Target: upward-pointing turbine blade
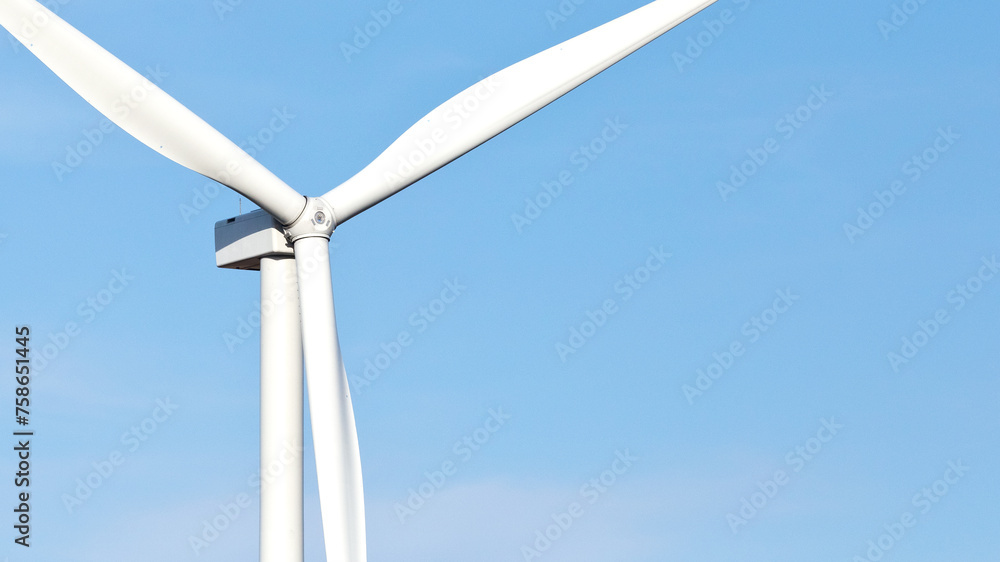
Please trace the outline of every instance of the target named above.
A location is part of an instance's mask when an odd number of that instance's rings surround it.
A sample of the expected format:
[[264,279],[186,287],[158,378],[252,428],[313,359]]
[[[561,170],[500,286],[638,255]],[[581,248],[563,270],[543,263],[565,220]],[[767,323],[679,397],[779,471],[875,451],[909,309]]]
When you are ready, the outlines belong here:
[[334,312],[329,254],[329,240],[321,237],[306,237],[294,242],[301,315],[304,359],[308,391],[308,396],[327,559],[331,562],[366,562],[366,533],[363,489],[359,446],[349,386],[339,347]]
[[31,51],[59,77],[99,111],[138,140],[177,163],[217,181],[240,193],[285,224],[293,222],[305,207],[305,199],[235,144],[165,92],[43,6],[34,0],[0,0],[0,24]]
[[338,225],[407,187],[490,139],[585,82],[716,1],[712,0],[658,0],[608,23],[511,66],[472,86],[435,109],[415,124],[369,165],[356,175],[323,196],[335,210]]

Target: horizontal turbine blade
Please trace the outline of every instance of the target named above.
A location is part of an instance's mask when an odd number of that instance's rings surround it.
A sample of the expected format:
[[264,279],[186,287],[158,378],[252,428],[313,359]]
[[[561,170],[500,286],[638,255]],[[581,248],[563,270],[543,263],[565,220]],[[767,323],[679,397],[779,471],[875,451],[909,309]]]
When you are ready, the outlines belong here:
[[338,225],[409,186],[507,129],[611,66],[672,28],[715,2],[717,0],[658,0],[617,19],[511,66],[472,86],[435,109],[415,124],[369,165],[356,175],[322,197],[334,208]]
[[31,51],[60,78],[104,115],[138,140],[177,163],[219,182],[242,194],[286,225],[294,221],[305,207],[305,199],[235,144],[161,89],[34,0],[0,0],[0,24]]

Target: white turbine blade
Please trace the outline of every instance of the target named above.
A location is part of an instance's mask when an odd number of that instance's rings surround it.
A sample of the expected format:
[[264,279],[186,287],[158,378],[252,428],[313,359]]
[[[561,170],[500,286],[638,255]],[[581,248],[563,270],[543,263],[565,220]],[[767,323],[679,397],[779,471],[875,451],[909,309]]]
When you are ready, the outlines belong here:
[[717,0],[658,0],[599,27],[500,71],[442,104],[415,124],[369,165],[356,175],[323,196],[333,207],[339,224],[407,187],[500,133],[598,74],[672,28],[715,2]]
[[321,236],[298,239],[294,244],[300,300],[304,356],[323,525],[327,557],[330,562],[364,562],[366,558],[366,540],[364,504],[359,446],[347,376],[341,357],[335,322],[329,256],[329,241]]
[[222,183],[245,196],[285,224],[293,222],[304,208],[305,199],[232,142],[151,82],[34,0],[0,0],[0,24],[31,51],[60,78],[98,110],[138,140],[179,164]]

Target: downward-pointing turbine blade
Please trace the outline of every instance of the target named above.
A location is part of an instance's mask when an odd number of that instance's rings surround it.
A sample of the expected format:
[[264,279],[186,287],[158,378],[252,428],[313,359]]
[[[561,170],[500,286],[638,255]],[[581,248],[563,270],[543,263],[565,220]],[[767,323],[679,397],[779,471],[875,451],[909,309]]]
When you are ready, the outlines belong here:
[[349,386],[339,347],[334,314],[328,240],[320,237],[298,239],[294,244],[300,300],[304,358],[323,525],[327,557],[330,562],[366,562],[366,537],[360,452]]
[[226,185],[245,196],[285,224],[293,222],[305,207],[305,199],[227,138],[151,82],[34,0],[0,0],[0,24],[31,51],[59,77],[99,111],[138,140],[177,163]]
[[512,126],[611,66],[680,23],[712,4],[717,0],[658,0],[608,23],[509,67],[467,89],[435,109],[410,128],[373,162],[352,178],[323,196],[334,208],[338,224],[343,222],[414,183]]

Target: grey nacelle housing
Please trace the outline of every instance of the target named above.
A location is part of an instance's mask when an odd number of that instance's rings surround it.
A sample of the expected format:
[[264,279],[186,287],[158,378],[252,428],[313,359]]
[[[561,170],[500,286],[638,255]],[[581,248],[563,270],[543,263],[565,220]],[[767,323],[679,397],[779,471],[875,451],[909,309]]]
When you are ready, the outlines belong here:
[[282,226],[269,214],[261,209],[240,216],[216,222],[215,229],[216,262],[219,268],[247,270],[260,270],[260,258],[277,255],[293,256],[293,249],[286,237]]

